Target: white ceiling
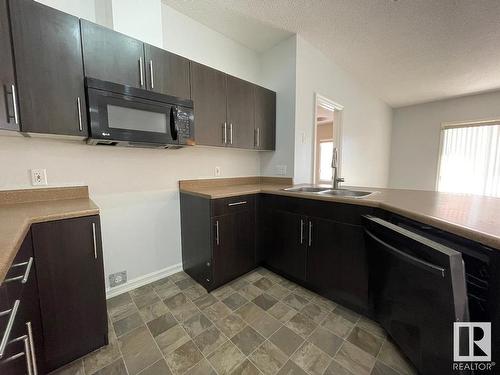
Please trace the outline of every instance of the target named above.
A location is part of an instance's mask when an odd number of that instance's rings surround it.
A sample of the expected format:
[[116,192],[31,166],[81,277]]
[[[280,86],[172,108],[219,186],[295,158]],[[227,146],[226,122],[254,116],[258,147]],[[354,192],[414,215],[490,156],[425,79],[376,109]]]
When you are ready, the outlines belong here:
[[204,24],[259,52],[266,50],[293,33],[297,33],[350,73],[390,105],[395,107],[491,90],[500,89],[500,0],[259,0],[162,0],[169,5]]

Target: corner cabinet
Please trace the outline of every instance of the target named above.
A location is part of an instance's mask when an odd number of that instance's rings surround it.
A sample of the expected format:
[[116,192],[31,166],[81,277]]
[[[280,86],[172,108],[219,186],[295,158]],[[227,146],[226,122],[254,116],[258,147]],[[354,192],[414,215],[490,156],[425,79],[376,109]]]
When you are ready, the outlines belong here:
[[210,199],[189,194],[181,193],[182,258],[184,271],[209,291],[214,289],[242,275],[256,267],[255,246],[256,206],[256,195],[239,196],[234,198]]
[[84,217],[34,224],[32,230],[35,257],[37,270],[41,316],[44,329],[44,357],[49,370],[55,369],[107,344],[107,319],[99,216]]
[[10,0],[9,4],[12,39],[12,47],[14,54],[16,77],[15,93],[10,93],[16,105],[12,110],[18,117],[21,131],[25,132],[70,135],[87,137],[86,107],[83,74],[83,66],[79,19],[31,0]]
[[0,371],[1,375],[38,374],[46,374],[107,344],[108,340],[107,320],[99,216],[89,216],[34,224],[28,232],[4,280],[0,285],[0,338],[6,338],[7,344],[3,353],[0,346]]

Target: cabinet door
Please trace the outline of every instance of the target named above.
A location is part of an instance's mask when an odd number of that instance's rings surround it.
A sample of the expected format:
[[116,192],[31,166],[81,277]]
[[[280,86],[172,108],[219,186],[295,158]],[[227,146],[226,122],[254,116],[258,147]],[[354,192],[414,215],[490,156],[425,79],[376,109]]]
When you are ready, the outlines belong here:
[[7,0],[0,0],[0,52],[0,76],[0,129],[16,130],[20,130],[19,125],[16,121],[16,117],[14,114],[14,100],[12,92],[12,88],[15,83],[10,27],[9,22]]
[[367,263],[364,242],[363,229],[359,226],[344,224],[324,219],[312,218],[308,221],[311,226],[311,245],[308,252],[307,269],[307,282],[322,294],[356,309],[366,311],[368,307],[368,280]]
[[253,149],[254,145],[255,105],[254,94],[254,89],[253,84],[231,76],[227,76],[227,111],[228,133],[228,141],[227,145],[231,147]]
[[254,85],[255,103],[255,148],[261,150],[275,150],[276,132],[276,93],[270,90]]
[[87,136],[86,111],[79,19],[75,17],[30,0],[9,1],[17,81],[21,128],[22,132],[29,132]]
[[86,217],[34,224],[32,228],[35,258],[37,263],[37,270],[43,331],[44,335],[45,354],[48,370],[52,370],[107,344],[107,320],[99,216]]
[[150,45],[145,44],[145,50],[147,73],[147,89],[160,93],[186,99],[191,97],[190,93],[189,60],[180,56]]
[[228,128],[226,124],[226,75],[219,71],[191,61],[191,96],[194,103],[195,129],[195,140],[197,144],[213,146],[225,146],[228,139]]
[[227,215],[214,217],[212,220],[214,231],[214,241],[213,245],[214,253],[213,261],[214,271],[214,280],[218,286],[233,279],[249,271],[255,267],[255,211],[251,210],[246,210]]
[[272,229],[272,236],[268,236],[270,243],[265,245],[265,263],[279,271],[298,280],[305,280],[306,274],[307,246],[307,222],[306,217],[278,210],[274,210],[269,212],[268,220]]
[[146,88],[145,75],[144,50],[143,42],[112,30],[85,20],[81,20],[82,40],[85,71],[85,76],[120,84],[127,85],[138,88]]

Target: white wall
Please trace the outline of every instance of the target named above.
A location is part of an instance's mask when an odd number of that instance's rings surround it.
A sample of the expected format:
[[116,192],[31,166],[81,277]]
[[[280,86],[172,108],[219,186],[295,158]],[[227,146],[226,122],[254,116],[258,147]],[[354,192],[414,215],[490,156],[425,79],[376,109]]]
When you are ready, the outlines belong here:
[[[215,165],[222,167],[222,177],[251,176],[260,174],[259,152],[198,147],[173,151],[99,147],[86,145],[72,141],[37,139],[0,135],[0,156],[3,161],[0,176],[0,189],[29,187],[28,170],[34,168],[46,168],[50,185],[84,184],[89,186],[91,196],[101,209],[104,256],[106,277],[111,273],[127,269],[129,280],[178,264],[181,260],[179,199],[177,182],[181,179],[206,178],[213,177]],[[120,31],[153,44],[163,40],[164,48],[245,79],[259,82],[260,63],[256,53],[174,11],[170,11],[157,0],[113,0],[112,21],[107,14],[96,19],[104,19]],[[93,0],[43,0],[46,4],[92,20],[92,12],[103,12],[95,8]],[[155,23],[156,27],[137,30],[136,24]]]
[[161,48],[163,47],[162,22],[162,17],[161,0],[112,0],[112,23],[114,30],[121,32],[143,41]]
[[266,52],[261,57],[261,74],[263,85],[276,92],[276,152],[263,152],[261,155],[261,173],[265,176],[272,176],[276,175],[276,165],[283,165],[287,167],[286,176],[293,178],[295,126],[296,65],[296,36],[293,36],[288,39],[280,43],[273,48]]
[[257,53],[198,22],[186,16],[165,4],[162,4],[163,32],[164,48],[172,52],[188,58],[195,61],[257,84],[260,82],[260,61]]
[[0,158],[6,162],[1,165],[0,188],[17,188],[29,186],[28,170],[32,168],[46,168],[50,185],[56,186],[82,184],[89,186],[91,196],[101,209],[104,254],[106,274],[127,269],[131,279],[181,262],[178,179],[205,178],[212,177],[215,164],[221,167],[225,176],[251,176],[259,174],[259,153],[209,148],[193,148],[178,150],[151,150],[89,146],[77,142],[34,138],[30,139],[19,136],[0,136]]
[[500,91],[488,93],[480,94],[416,105],[398,108],[394,110],[393,120],[390,165],[390,187],[411,189],[434,190],[436,182],[441,124],[445,122],[464,121],[472,121],[486,119],[500,119]]
[[62,11],[73,15],[77,17],[86,19],[90,21],[95,22],[96,18],[96,2],[103,0],[35,0],[38,2],[52,7]]
[[315,102],[314,94],[318,93],[344,106],[342,126],[342,175],[345,179],[347,185],[360,186],[383,187],[387,186],[389,173],[389,157],[391,130],[391,108],[381,100],[363,87],[349,75],[324,56],[320,51],[298,36],[297,41],[296,94],[295,149],[294,162],[294,182],[313,182],[313,146]]

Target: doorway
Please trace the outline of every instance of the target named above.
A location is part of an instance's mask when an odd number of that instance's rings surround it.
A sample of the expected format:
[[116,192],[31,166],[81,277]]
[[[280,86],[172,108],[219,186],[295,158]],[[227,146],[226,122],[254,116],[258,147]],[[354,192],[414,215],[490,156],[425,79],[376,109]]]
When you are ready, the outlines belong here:
[[338,104],[323,96],[316,94],[315,103],[314,136],[313,180],[315,184],[332,184],[332,160],[334,151],[336,148],[339,157],[338,162],[338,169],[340,173],[341,159],[341,142],[340,131],[343,106]]

